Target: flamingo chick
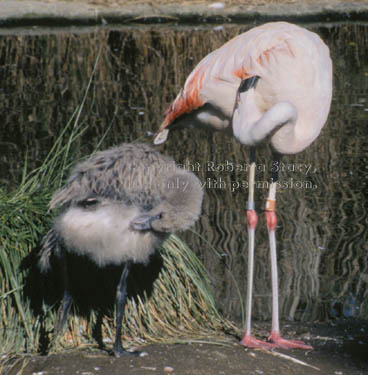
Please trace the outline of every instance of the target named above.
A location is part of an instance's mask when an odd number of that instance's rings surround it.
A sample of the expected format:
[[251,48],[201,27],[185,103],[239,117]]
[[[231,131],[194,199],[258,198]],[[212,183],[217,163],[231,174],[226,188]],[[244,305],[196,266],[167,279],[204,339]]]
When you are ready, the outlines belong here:
[[72,299],[71,285],[68,276],[68,269],[73,267],[66,256],[67,252],[82,256],[86,256],[100,268],[111,265],[122,265],[122,272],[116,293],[116,334],[113,352],[117,356],[128,354],[139,354],[139,352],[128,352],[123,348],[121,340],[122,318],[125,307],[129,269],[132,263],[147,263],[151,254],[175,231],[184,230],[193,225],[200,215],[203,192],[199,180],[195,175],[176,166],[172,159],[162,155],[146,144],[123,144],[120,146],[96,153],[89,159],[76,165],[65,186],[55,193],[50,203],[50,208],[62,207],[62,211],[55,221],[53,227],[44,238],[39,260],[40,270],[46,272],[54,265],[63,269],[63,278],[64,294],[59,317],[55,330],[56,335],[59,334],[66,322]]
[[299,26],[284,22],[275,22],[256,27],[234,38],[205,57],[195,68],[186,80],[183,88],[168,109],[164,120],[154,139],[155,145],[165,142],[172,128],[203,126],[218,130],[230,129],[239,142],[250,147],[249,195],[247,204],[248,244],[248,283],[246,305],[246,321],[245,334],[241,342],[246,347],[273,347],[313,349],[300,341],[286,340],[281,337],[279,326],[278,285],[275,232],[277,221],[275,211],[276,191],[278,176],[277,169],[272,173],[265,213],[269,236],[271,259],[272,285],[272,328],[268,343],[258,340],[251,335],[251,319],[253,272],[254,234],[257,222],[254,200],[255,146],[268,139],[274,152],[274,163],[279,163],[281,154],[296,154],[307,148],[318,136],[327,119],[330,107],[332,94],[332,64],[328,48],[318,35]]

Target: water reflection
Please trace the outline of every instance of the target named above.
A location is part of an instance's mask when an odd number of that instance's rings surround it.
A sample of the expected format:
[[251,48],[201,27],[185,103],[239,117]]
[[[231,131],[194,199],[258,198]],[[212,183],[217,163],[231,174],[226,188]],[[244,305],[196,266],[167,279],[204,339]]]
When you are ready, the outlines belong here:
[[[182,86],[186,77],[200,59],[212,50],[250,27],[229,25],[222,28],[191,28],[171,29],[155,27],[135,27],[113,30],[104,29],[86,33],[77,32],[0,36],[0,180],[5,189],[13,189],[19,180],[26,156],[30,169],[38,166],[82,99],[97,57],[100,52],[97,70],[81,118],[88,125],[88,129],[71,151],[78,158],[91,152],[108,127],[112,127],[102,144],[103,148],[126,141],[132,141],[157,128],[163,117],[163,112]],[[308,320],[342,315],[368,317],[367,294],[368,272],[367,254],[368,248],[367,228],[368,84],[368,26],[355,24],[308,26],[321,35],[330,47],[334,64],[334,99],[329,121],[318,140],[307,150],[299,155],[283,157],[285,168],[280,177],[284,184],[278,199],[279,226],[278,231],[281,317]],[[195,171],[207,187],[202,218],[195,229],[201,236],[189,232],[182,236],[199,252],[210,273],[219,306],[226,316],[241,318],[243,305],[239,297],[245,295],[246,286],[247,242],[245,211],[248,150],[222,134],[188,130],[175,133],[161,150]],[[255,304],[254,315],[260,319],[269,319],[271,294],[267,231],[261,216],[256,236]],[[270,169],[271,155],[268,146],[262,146],[259,151],[256,181],[264,181]],[[260,183],[256,191],[257,207],[263,207],[267,189]]]

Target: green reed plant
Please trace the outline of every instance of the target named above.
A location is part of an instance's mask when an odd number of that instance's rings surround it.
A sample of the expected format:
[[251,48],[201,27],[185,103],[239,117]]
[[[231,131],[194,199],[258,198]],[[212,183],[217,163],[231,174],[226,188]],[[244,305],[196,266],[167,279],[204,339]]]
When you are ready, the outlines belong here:
[[[74,140],[78,138],[83,131],[82,127],[72,120],[77,118],[78,113],[76,112],[68,125],[67,125],[41,166],[27,174],[27,165],[25,165],[22,179],[17,190],[13,192],[7,192],[0,190],[0,287],[0,308],[2,313],[0,323],[0,350],[4,352],[26,350],[35,350],[38,334],[39,324],[32,316],[29,304],[23,297],[22,292],[26,275],[21,270],[22,262],[39,243],[42,237],[48,229],[51,216],[48,210],[48,203],[54,190],[61,184],[67,168],[67,164],[70,147]],[[71,129],[65,143],[66,132]]]

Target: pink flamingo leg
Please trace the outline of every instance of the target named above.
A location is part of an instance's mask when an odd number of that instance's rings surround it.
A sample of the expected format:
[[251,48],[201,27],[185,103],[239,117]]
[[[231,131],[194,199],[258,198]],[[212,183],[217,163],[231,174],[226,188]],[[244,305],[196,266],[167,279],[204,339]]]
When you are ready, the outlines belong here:
[[274,347],[277,345],[270,343],[260,340],[251,335],[251,325],[252,303],[253,278],[254,268],[254,247],[255,229],[257,224],[258,218],[255,209],[248,209],[247,212],[248,234],[248,276],[247,287],[246,310],[246,325],[245,334],[243,338],[240,343],[244,346],[252,348],[260,348],[269,349]]
[[272,328],[271,333],[268,338],[268,340],[278,347],[285,349],[300,349],[309,350],[313,349],[311,346],[307,345],[302,341],[296,340],[289,340],[282,338],[280,334],[279,321],[279,309],[278,280],[277,264],[276,247],[276,239],[275,234],[277,219],[274,209],[274,203],[270,205],[273,206],[267,210],[267,203],[266,208],[265,216],[267,224],[269,236],[271,263],[272,285]]
[[254,250],[255,230],[257,225],[258,217],[255,210],[254,197],[255,164],[255,148],[251,152],[251,164],[249,172],[249,192],[247,206],[248,243],[248,264],[247,285],[246,308],[246,321],[245,334],[240,343],[246,347],[257,348],[262,348],[269,349],[276,346],[274,344],[259,340],[251,335],[251,326],[252,304],[253,278],[254,270]]

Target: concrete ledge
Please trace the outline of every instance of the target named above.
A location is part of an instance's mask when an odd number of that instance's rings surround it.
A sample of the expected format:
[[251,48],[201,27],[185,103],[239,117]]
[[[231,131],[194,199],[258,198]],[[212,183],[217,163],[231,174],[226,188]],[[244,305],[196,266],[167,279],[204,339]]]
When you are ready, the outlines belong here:
[[368,21],[368,2],[347,2],[322,0],[319,4],[315,4],[302,1],[290,4],[282,3],[277,4],[243,5],[226,6],[220,9],[211,8],[208,4],[198,5],[152,5],[152,3],[133,5],[116,5],[107,7],[80,2],[52,2],[9,0],[0,0],[0,27],[29,26],[55,26],[78,25],[92,25],[116,23],[197,23],[201,22],[234,23],[247,22],[257,20],[267,21],[272,19],[295,20],[310,22],[317,21]]

